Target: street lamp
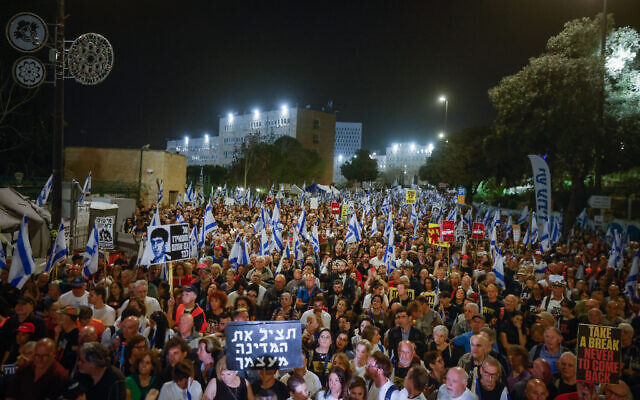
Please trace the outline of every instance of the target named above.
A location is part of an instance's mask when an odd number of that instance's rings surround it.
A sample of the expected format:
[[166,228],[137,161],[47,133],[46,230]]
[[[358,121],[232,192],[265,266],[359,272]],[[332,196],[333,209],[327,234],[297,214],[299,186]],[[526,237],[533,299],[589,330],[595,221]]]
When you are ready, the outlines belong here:
[[144,151],[148,151],[150,147],[150,144],[145,144],[147,145],[142,146],[140,150],[139,174],[138,185],[138,189],[137,194],[138,192],[138,200],[140,203],[141,195],[141,181],[142,171],[143,153]]
[[448,99],[443,95],[439,97],[439,102],[445,104],[445,118],[444,129],[445,133],[447,131],[448,115]]
[[443,139],[445,136],[444,132],[440,132],[438,136],[440,139]]

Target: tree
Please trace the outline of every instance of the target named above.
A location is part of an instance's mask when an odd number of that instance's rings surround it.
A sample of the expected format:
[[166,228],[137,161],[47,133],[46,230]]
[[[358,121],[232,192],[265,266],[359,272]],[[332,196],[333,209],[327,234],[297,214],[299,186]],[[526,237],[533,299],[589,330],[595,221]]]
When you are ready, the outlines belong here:
[[365,149],[359,149],[352,158],[341,166],[341,173],[347,180],[363,182],[366,181],[372,181],[376,180],[378,176],[377,161],[371,158],[369,151]]
[[[494,125],[494,132],[485,140],[484,151],[492,155],[489,165],[494,175],[514,183],[531,174],[528,168],[527,154],[545,154],[553,176],[552,182],[561,182],[567,174],[573,187],[568,212],[573,213],[586,197],[586,178],[595,173],[600,174],[596,161],[614,156],[612,150],[621,143],[633,143],[622,139],[633,134],[621,126],[613,115],[621,113],[611,108],[612,86],[603,86],[604,63],[599,54],[599,39],[601,35],[601,15],[594,18],[583,18],[567,22],[562,32],[548,40],[545,53],[535,58],[531,58],[528,65],[515,74],[502,79],[500,83],[489,91],[489,98],[498,112]],[[603,105],[603,88],[607,90],[604,112],[608,127],[603,133],[600,116]],[[627,104],[623,109],[638,118],[638,108],[631,110]],[[633,38],[626,36],[625,43],[634,42]],[[608,26],[614,26],[610,16]],[[615,131],[616,135],[608,134]]]

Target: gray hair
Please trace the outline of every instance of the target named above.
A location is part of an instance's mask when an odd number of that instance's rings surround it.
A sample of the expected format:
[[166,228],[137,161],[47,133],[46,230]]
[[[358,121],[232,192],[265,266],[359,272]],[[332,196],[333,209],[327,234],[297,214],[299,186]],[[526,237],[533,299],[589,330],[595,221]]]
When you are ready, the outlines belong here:
[[475,303],[468,303],[464,306],[473,308],[475,313],[478,313],[479,311],[479,306]]
[[559,359],[562,359],[564,357],[571,357],[575,362],[577,359],[577,358],[575,354],[574,354],[570,351],[566,351],[562,353]]
[[143,286],[147,287],[148,289],[148,284],[146,280],[137,280],[134,285],[135,289],[136,288]]
[[437,325],[437,326],[433,328],[433,333],[439,332],[443,333],[447,338],[449,334],[449,331],[447,327],[443,325]]
[[626,331],[631,332],[632,336],[634,333],[634,329],[632,325],[628,323],[624,322],[620,323],[619,322],[618,329],[619,327],[622,331]]
[[104,346],[97,342],[89,342],[82,345],[81,349],[81,353],[84,357],[86,361],[91,363],[100,368],[105,368],[109,366],[111,362],[108,350]]

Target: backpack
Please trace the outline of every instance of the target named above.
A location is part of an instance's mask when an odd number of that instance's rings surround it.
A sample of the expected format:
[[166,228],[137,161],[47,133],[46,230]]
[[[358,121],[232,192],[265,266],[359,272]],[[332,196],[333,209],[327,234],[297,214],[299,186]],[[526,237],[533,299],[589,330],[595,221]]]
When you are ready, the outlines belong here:
[[385,394],[385,400],[390,400],[392,396],[393,392],[399,390],[396,386],[392,384],[387,390]]

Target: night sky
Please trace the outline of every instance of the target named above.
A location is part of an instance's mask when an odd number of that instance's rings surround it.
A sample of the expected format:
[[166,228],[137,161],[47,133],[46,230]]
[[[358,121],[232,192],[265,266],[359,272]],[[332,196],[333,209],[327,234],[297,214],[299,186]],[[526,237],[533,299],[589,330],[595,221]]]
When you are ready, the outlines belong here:
[[[501,77],[517,72],[530,58],[541,53],[549,36],[558,33],[567,20],[596,14],[602,7],[602,0],[508,0],[386,1],[297,2],[271,1],[247,2],[135,0],[122,1],[67,0],[67,40],[89,31],[105,35],[115,50],[115,66],[109,77],[97,86],[84,86],[67,79],[65,86],[65,145],[137,147],[150,142],[153,148],[164,149],[167,139],[217,134],[218,117],[231,111],[243,113],[257,107],[263,110],[277,108],[283,103],[319,109],[333,99],[338,121],[363,122],[363,147],[376,150],[395,140],[433,141],[444,125],[444,106],[436,101],[442,93],[449,98],[449,132],[491,122],[495,115],[486,91],[497,84]],[[614,14],[617,26],[628,25],[640,30],[640,0],[608,0],[608,11]],[[52,22],[55,0],[4,0],[3,23],[15,11],[33,11]],[[12,63],[20,54],[6,47],[6,40],[2,47],[4,61]],[[47,88],[39,94],[53,100],[53,89]]]

